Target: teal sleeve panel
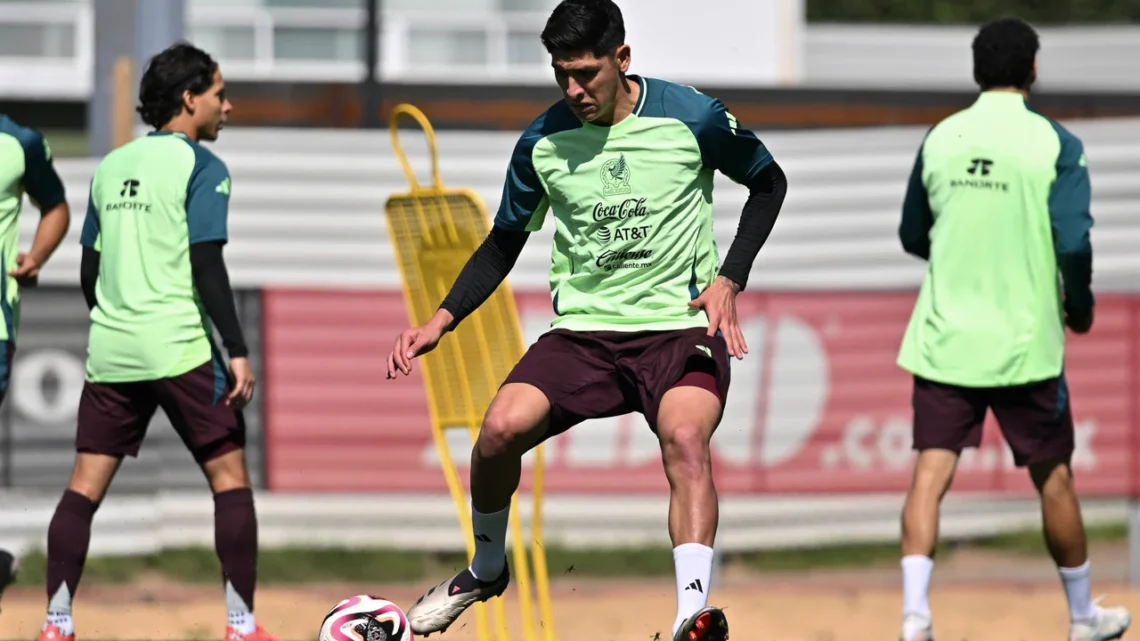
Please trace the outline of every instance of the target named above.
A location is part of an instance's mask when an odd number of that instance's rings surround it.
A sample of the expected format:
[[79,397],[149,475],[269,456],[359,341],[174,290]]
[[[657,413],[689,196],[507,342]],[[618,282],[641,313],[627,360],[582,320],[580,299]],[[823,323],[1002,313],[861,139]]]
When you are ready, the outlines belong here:
[[17,126],[9,120],[5,120],[6,126],[2,129],[18,139],[23,150],[25,165],[22,183],[25,192],[34,203],[42,210],[47,211],[66,201],[65,188],[53,164],[50,147],[43,135],[33,129]]
[[100,230],[100,225],[97,208],[95,204],[94,193],[94,180],[92,180],[92,186],[89,192],[88,204],[80,238],[81,245],[95,250]]
[[195,164],[189,181],[186,202],[186,212],[190,244],[213,242],[225,243],[228,239],[227,227],[228,207],[230,196],[230,179],[228,170],[224,163],[210,152],[198,145],[190,143],[195,152]]
[[541,208],[546,196],[544,189],[533,163],[533,152],[536,145],[545,137],[582,126],[580,122],[560,100],[535,120],[519,138],[512,154],[506,174],[500,204],[494,220],[495,226],[512,231],[523,231],[527,229],[533,215]]
[[1049,193],[1049,212],[1058,267],[1062,277],[1067,307],[1080,313],[1092,307],[1095,303],[1091,288],[1092,266],[1092,250],[1090,232],[1094,222],[1091,213],[1091,187],[1085,154],[1081,141],[1056,122],[1051,121],[1060,140],[1061,146],[1056,165],[1056,178]]
[[930,253],[930,240],[929,235],[934,223],[934,219],[923,177],[924,166],[923,162],[923,146],[920,146],[907,186],[902,209],[902,215],[898,232],[901,243],[906,252],[927,261]]
[[704,166],[719,171],[737,183],[748,185],[773,159],[769,151],[752,131],[740,127],[738,122],[721,101],[705,95],[690,87],[679,85],[668,85],[661,95],[662,111],[667,115],[682,121],[688,126],[697,140]]

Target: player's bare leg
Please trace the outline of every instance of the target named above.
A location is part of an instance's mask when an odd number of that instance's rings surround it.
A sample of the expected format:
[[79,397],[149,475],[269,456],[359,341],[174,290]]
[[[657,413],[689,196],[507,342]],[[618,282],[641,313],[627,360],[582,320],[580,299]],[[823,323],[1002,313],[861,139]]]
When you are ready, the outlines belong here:
[[417,601],[407,613],[410,626],[415,634],[427,634],[445,630],[472,604],[503,594],[509,582],[509,569],[506,563],[505,547],[511,499],[520,482],[523,456],[540,441],[547,428],[551,406],[543,392],[530,384],[510,383],[502,387],[489,406],[472,452],[470,478],[472,501],[472,522],[475,539],[475,555],[470,567],[431,589]]
[[1044,536],[1047,548],[1058,568],[1070,610],[1070,641],[1103,641],[1120,638],[1130,625],[1130,615],[1125,608],[1102,608],[1092,601],[1089,575],[1090,567],[1087,550],[1087,540],[1071,469],[1066,460],[1029,466],[1030,475],[1040,495]]
[[225,641],[268,641],[274,638],[256,623],[253,611],[258,549],[258,531],[255,507],[243,450],[231,446],[201,464],[214,496],[215,510],[215,547],[222,569],[228,618]]
[[911,483],[902,513],[902,531],[903,619],[900,637],[901,641],[928,641],[931,637],[931,614],[929,604],[929,587],[938,537],[941,502],[951,484],[958,460],[958,453],[943,449],[928,449],[920,452],[916,460]]
[[717,608],[707,607],[714,553],[713,547],[719,518],[718,498],[713,480],[710,447],[711,438],[720,420],[722,409],[720,401],[714,393],[700,387],[682,386],[673,388],[665,393],[658,409],[657,428],[665,471],[670,487],[669,530],[674,549],[677,589],[677,613],[673,628],[673,639],[688,641],[716,641],[727,638],[728,628],[723,613]]
[[47,561],[47,617],[41,633],[41,639],[61,640],[74,639],[75,632],[72,616],[72,604],[84,567],[89,547],[92,521],[99,504],[103,499],[121,463],[121,458],[102,454],[78,452],[69,483],[58,504],[48,529]]

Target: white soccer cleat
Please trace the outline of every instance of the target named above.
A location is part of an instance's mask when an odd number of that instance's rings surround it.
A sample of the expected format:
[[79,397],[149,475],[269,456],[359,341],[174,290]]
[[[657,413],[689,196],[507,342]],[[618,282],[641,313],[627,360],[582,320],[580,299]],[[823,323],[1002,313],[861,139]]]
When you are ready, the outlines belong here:
[[1130,613],[1126,608],[1121,606],[1106,608],[1099,606],[1099,597],[1094,603],[1094,616],[1092,620],[1075,622],[1070,625],[1069,641],[1109,641],[1120,639],[1130,626],[1131,620]]
[[500,576],[491,581],[481,581],[475,578],[470,569],[466,568],[450,579],[428,590],[406,613],[412,632],[416,635],[426,636],[436,632],[443,632],[462,615],[464,611],[476,602],[481,602],[503,595],[510,581],[509,567],[505,564]]
[[933,641],[931,617],[918,614],[909,613],[903,616],[903,620],[899,637],[899,641]]

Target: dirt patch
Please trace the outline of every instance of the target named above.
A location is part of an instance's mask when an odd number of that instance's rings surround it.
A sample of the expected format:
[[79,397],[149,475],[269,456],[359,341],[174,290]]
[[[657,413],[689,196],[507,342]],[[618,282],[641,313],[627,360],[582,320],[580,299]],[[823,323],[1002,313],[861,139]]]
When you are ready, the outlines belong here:
[[[853,571],[754,575],[735,570],[725,574],[721,586],[714,588],[714,603],[726,608],[735,638],[741,641],[880,641],[897,638],[900,604],[896,567],[884,567]],[[1053,568],[1047,559],[971,551],[937,567],[931,597],[937,637],[954,641],[1036,641],[1066,637],[1068,611]],[[225,615],[219,588],[167,584],[152,577],[128,586],[83,586],[74,610],[80,638],[86,641],[130,639],[176,640],[222,638]],[[650,641],[659,632],[667,640],[675,608],[675,592],[670,578],[629,581],[605,581],[559,577],[554,584],[555,630],[560,641]],[[258,590],[256,608],[260,622],[287,641],[312,640],[326,611],[341,598],[364,591],[386,597],[404,606],[416,600],[424,585],[371,586],[314,584],[295,587],[266,587]],[[13,588],[4,596],[0,618],[0,639],[35,639],[43,620],[44,597],[41,589]],[[1140,613],[1140,593],[1123,586],[1119,550],[1103,548],[1094,554],[1094,594],[1108,592],[1106,603],[1127,605]],[[469,612],[447,633],[439,637],[445,641],[475,641],[475,616]],[[508,611],[513,641],[521,641],[513,591]]]

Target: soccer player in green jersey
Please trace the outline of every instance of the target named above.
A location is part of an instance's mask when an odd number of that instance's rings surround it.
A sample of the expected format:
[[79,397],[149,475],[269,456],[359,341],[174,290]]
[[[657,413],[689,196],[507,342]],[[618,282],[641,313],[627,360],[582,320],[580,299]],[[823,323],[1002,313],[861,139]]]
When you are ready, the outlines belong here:
[[929,262],[927,272],[902,343],[897,364],[913,374],[913,443],[919,452],[902,516],[903,641],[930,641],[931,615],[927,596],[937,538],[940,502],[950,485],[961,450],[979,445],[986,409],[993,411],[1018,467],[1026,467],[1040,495],[1046,543],[1060,573],[1070,609],[1070,641],[1102,641],[1119,638],[1131,623],[1124,608],[1103,608],[1091,601],[1086,540],[1070,464],[1074,446],[1074,428],[1063,366],[1066,326],[1078,333],[1088,332],[1093,322],[1090,180],[1081,141],[1061,126],[1027,107],[1028,92],[1035,78],[1038,38],[1031,27],[1018,19],[1001,19],[982,26],[973,43],[974,76],[982,91],[973,105],[941,121],[926,134],[907,187],[899,233],[905,251]]
[[[401,333],[389,358],[388,377],[409,373],[412,359],[426,352],[493,293],[508,274],[530,233],[540,230],[549,210],[555,230],[550,281],[554,312],[553,328],[532,345],[504,382],[487,411],[472,454],[471,483],[475,553],[471,566],[429,591],[407,613],[415,634],[446,630],[471,604],[502,594],[510,579],[504,551],[510,500],[520,481],[522,455],[540,442],[589,419],[641,412],[658,437],[671,492],[669,521],[676,571],[677,611],[671,638],[687,641],[726,639],[729,628],[723,612],[707,603],[719,510],[708,443],[721,418],[729,385],[731,357],[742,358],[747,350],[736,319],[735,298],[746,284],[753,261],[772,228],[786,192],[786,178],[758,137],[741,127],[721,102],[686,86],[630,74],[631,55],[620,10],[611,0],[565,0],[552,11],[541,37],[564,97],[539,116],[519,138],[507,170],[502,199],[491,233],[467,264],[430,323]],[[716,170],[750,190],[735,239],[721,265],[713,235],[712,191]]]
[[[225,641],[271,641],[272,637],[256,624],[253,613],[257,549],[257,522],[244,454],[245,427],[240,410],[251,400],[255,383],[223,260],[231,182],[226,165],[200,143],[216,139],[231,108],[218,65],[207,53],[181,42],[154,56],[141,78],[139,114],[155,130],[111,152],[99,163],[91,184],[89,204],[82,232],[81,285],[91,312],[86,378],[79,405],[74,470],[49,526],[47,557],[48,614],[40,641],[75,640],[71,606],[84,567],[93,518],[124,456],[137,456],[151,418],[160,406],[204,472],[214,496],[215,536],[229,617]],[[230,373],[211,337],[216,326],[230,358]]]
[[[41,133],[18,124],[5,115],[0,114],[0,263],[6,274],[0,277],[0,313],[3,321],[0,325],[0,404],[4,399],[8,386],[18,334],[21,286],[35,286],[40,270],[60,244],[70,225],[70,213],[64,187],[53,165],[50,145]],[[40,211],[41,218],[30,250],[26,253],[19,252],[19,219],[25,194]],[[8,551],[0,550],[0,594],[15,577],[18,566],[16,558]]]

